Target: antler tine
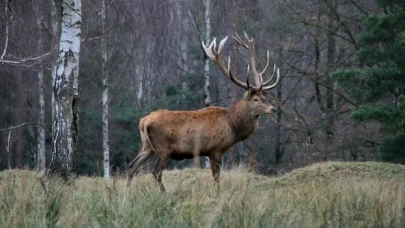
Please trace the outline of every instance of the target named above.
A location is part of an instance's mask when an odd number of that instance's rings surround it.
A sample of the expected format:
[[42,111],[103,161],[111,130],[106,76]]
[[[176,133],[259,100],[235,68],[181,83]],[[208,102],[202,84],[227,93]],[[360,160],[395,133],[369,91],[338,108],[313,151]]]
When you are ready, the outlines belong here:
[[265,83],[264,81],[263,86],[265,86],[274,78],[276,71],[276,64],[274,64],[274,67],[272,76],[269,78],[271,79],[268,79]]
[[227,69],[229,73],[230,71],[230,64],[231,60],[229,55],[228,57],[228,68]]
[[[219,54],[217,55],[221,55],[222,53],[223,48],[226,41],[228,37],[229,36],[226,37],[220,41],[217,53]],[[230,63],[230,60],[229,61]]]
[[236,38],[234,35],[233,37],[240,45],[247,49],[249,49],[248,45],[242,41],[242,40],[238,34],[236,32]]
[[232,73],[231,72],[230,70],[229,72],[229,77],[227,74],[226,76],[233,82],[237,85],[247,90],[250,88],[244,83],[233,77]]
[[267,71],[270,61],[269,51],[267,49],[267,61],[265,67],[261,73],[259,74],[261,75],[265,74],[266,70]]
[[269,86],[267,86],[263,87],[263,91],[269,90],[277,86],[278,83],[280,78],[279,68],[277,68],[277,78],[275,83]]
[[257,75],[260,77],[258,77],[259,81],[259,86],[260,84],[258,91],[262,90],[263,84],[263,78],[261,74]]
[[253,42],[253,38],[249,38],[246,32],[244,30],[244,35],[246,39],[250,42]]
[[216,38],[214,38],[212,42],[210,44],[208,48],[205,45],[203,41],[202,44],[202,45],[205,52],[210,59],[215,60],[215,55],[212,50],[213,45],[215,50],[216,42]]
[[246,82],[248,83],[246,83],[249,89],[251,87],[249,82],[249,78],[250,74],[249,76],[250,71],[249,73],[250,69],[249,65],[248,63],[247,70],[247,78]]

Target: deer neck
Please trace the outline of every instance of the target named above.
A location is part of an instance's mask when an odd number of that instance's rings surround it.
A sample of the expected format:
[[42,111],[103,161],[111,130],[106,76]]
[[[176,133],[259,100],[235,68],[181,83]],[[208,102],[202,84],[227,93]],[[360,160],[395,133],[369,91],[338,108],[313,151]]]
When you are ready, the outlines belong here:
[[249,108],[247,103],[245,100],[241,100],[236,104],[229,108],[228,116],[228,120],[234,135],[236,141],[241,141],[249,137],[254,131],[257,127],[258,125],[259,117],[252,114],[252,112]]

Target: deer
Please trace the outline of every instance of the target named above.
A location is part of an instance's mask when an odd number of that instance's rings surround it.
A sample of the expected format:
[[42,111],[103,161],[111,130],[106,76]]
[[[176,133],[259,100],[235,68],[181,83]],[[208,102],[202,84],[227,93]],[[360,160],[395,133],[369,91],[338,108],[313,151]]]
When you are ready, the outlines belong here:
[[[228,36],[220,41],[218,49],[216,49],[216,37],[207,48],[202,41],[202,46],[206,55],[216,64],[221,72],[236,85],[246,90],[243,98],[232,106],[227,108],[213,106],[193,111],[182,111],[160,110],[151,113],[140,120],[139,127],[141,139],[141,147],[139,153],[128,165],[127,178],[127,186],[133,177],[144,163],[153,155],[157,154],[157,162],[152,173],[159,185],[161,191],[165,193],[165,188],[162,182],[162,172],[169,158],[176,160],[190,159],[203,156],[208,157],[215,185],[219,183],[221,157],[235,144],[246,139],[257,129],[260,116],[266,114],[275,114],[276,108],[264,98],[270,90],[277,86],[280,79],[279,68],[274,64],[273,74],[267,81],[263,82],[263,75],[267,70],[270,62],[269,51],[267,51],[267,63],[261,72],[257,72],[254,49],[254,40],[245,33],[247,43],[237,34],[232,38],[249,52],[249,63],[247,69],[247,79],[245,83],[234,77],[230,69],[230,56],[228,60],[228,66],[225,67],[222,57],[223,49]],[[254,76],[255,85],[249,84],[250,66]],[[276,73],[275,83],[270,84]]]

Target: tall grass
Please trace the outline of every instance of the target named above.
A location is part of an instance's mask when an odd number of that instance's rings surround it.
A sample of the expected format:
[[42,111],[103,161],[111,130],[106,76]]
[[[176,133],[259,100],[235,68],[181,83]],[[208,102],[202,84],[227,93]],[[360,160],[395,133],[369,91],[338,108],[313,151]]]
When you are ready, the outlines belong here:
[[162,175],[168,193],[161,193],[151,174],[143,174],[135,177],[131,186],[127,187],[124,179],[118,177],[108,180],[95,177],[79,177],[68,185],[54,180],[48,183],[50,191],[49,196],[44,192],[38,179],[39,174],[31,171],[5,171],[0,174],[0,227],[405,227],[405,167],[374,163],[328,163],[301,169],[280,177],[267,177],[251,174],[241,167],[222,172],[219,186],[215,186],[208,170],[191,169],[168,171]]

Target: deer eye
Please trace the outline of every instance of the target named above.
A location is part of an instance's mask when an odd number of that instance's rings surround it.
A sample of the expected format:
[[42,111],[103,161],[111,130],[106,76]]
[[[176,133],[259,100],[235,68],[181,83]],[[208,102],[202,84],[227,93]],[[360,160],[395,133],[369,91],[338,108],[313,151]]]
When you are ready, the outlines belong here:
[[257,98],[252,99],[256,102],[258,102],[260,100]]

